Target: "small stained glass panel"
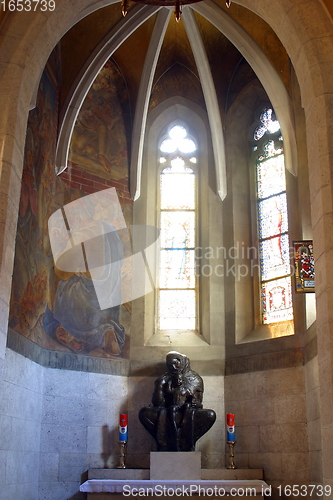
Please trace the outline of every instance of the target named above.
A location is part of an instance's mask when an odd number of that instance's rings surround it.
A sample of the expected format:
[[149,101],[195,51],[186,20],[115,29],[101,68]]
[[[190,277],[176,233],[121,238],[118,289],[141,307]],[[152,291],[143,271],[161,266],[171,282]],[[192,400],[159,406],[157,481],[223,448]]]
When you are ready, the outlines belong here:
[[161,214],[161,248],[173,249],[188,248],[194,248],[195,244],[195,215],[193,211],[186,212],[176,211],[169,212],[164,210]]
[[263,323],[268,324],[283,321],[292,320],[293,317],[291,282],[291,276],[285,278],[262,284],[262,293],[263,315]]
[[261,113],[260,116],[260,120],[263,124],[267,125],[271,120],[272,113],[272,109],[268,107],[265,107]]
[[260,120],[262,124],[255,129],[254,134],[254,140],[258,140],[267,132],[271,134],[275,133],[276,132],[280,129],[280,125],[278,121],[276,120],[272,120],[272,116],[273,110],[270,108],[266,107],[262,112],[260,115]]
[[313,240],[303,240],[294,242],[295,264],[295,288],[296,292],[315,292],[315,274],[314,265],[313,244]]
[[259,202],[259,233],[261,239],[287,232],[288,230],[287,202],[286,193],[269,198]]
[[276,278],[285,275],[290,274],[289,244],[289,239],[288,234],[283,234],[285,235],[275,237],[265,240],[260,243],[261,276],[263,281]]
[[262,125],[261,125],[257,127],[256,128],[254,132],[254,139],[258,141],[261,137],[263,137],[266,132],[266,126]]
[[195,330],[195,290],[160,290],[159,295],[159,328],[162,330]]
[[258,191],[258,195],[259,199],[265,198],[285,191],[286,187],[285,175],[284,158],[283,154],[278,156],[274,156],[268,159],[257,164],[257,173]]
[[195,250],[187,250],[161,250],[160,267],[160,282],[159,284],[160,288],[195,288],[194,251]]
[[160,177],[161,209],[163,210],[168,209],[179,209],[177,210],[191,209],[195,208],[195,175],[190,173],[188,174],[178,174],[168,175],[162,174]]

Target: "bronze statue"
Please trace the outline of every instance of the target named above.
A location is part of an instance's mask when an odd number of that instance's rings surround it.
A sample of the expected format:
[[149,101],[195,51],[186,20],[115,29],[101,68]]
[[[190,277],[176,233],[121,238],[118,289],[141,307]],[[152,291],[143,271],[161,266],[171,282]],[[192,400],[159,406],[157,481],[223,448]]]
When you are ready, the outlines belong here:
[[191,370],[189,357],[172,350],[166,357],[166,362],[168,371],[155,381],[155,387],[152,399],[152,406],[142,408],[139,412],[139,418],[141,423],[156,440],[159,451],[194,451],[196,441],[210,429],[216,420],[216,415],[213,410],[203,409],[202,401],[203,397],[203,380],[195,371]]

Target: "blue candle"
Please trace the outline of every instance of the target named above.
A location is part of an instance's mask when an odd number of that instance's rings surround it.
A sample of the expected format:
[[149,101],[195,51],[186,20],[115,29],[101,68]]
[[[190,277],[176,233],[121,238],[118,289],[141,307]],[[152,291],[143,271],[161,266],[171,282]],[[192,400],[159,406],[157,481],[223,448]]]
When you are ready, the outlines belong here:
[[235,435],[234,418],[234,414],[227,414],[227,441],[235,441]]
[[127,442],[127,414],[120,414],[119,419],[119,441],[122,441]]

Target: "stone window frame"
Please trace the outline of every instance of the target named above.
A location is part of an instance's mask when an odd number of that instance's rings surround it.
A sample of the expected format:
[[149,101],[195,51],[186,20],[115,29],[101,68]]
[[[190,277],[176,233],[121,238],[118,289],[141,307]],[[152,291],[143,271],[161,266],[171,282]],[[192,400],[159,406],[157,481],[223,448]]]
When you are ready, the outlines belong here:
[[[257,168],[258,156],[263,153],[263,146],[270,140],[274,140],[276,148],[283,145],[283,140],[277,144],[278,137],[282,135],[281,128],[273,134],[266,133],[258,141],[254,140],[253,135],[256,126],[260,125],[259,116],[265,107],[270,107],[274,111],[272,104],[266,106],[262,106],[255,114],[257,118],[255,127],[250,132],[250,143],[252,151],[249,163],[250,177],[250,192],[251,200],[255,199],[255,203],[251,202],[251,229],[253,246],[257,248],[257,259],[256,264],[260,266],[259,249],[260,242],[259,233],[259,222],[257,192],[257,177],[256,172]],[[282,321],[270,324],[264,324],[262,320],[262,306],[261,287],[262,281],[259,273],[253,276],[254,314],[254,329],[261,330],[261,334],[266,335],[266,338],[274,338],[292,335],[295,333],[295,313],[293,320]],[[288,229],[289,247],[291,247],[294,238],[291,238],[290,225],[290,205],[289,201],[292,195],[288,181],[288,171],[284,160],[286,180],[287,211],[288,221]],[[293,282],[293,276],[291,276],[292,282],[292,297],[293,311],[295,306],[294,301],[295,296]],[[293,266],[292,258],[290,258],[290,265]],[[257,150],[253,150],[253,146],[257,146]],[[283,151],[284,159],[285,161],[285,155]]]
[[[294,315],[294,319],[283,322],[268,324],[262,324],[261,306],[260,277],[258,272],[254,272],[247,284],[247,293],[250,297],[251,307],[248,303],[245,307],[245,312],[247,315],[247,320],[241,321],[242,325],[237,325],[237,316],[235,327],[235,343],[240,344],[259,341],[293,336],[298,332],[304,329],[304,298],[296,296],[294,289],[294,280],[292,275],[292,295]],[[274,109],[271,103],[268,101],[263,103],[257,108],[253,114],[254,118],[248,129],[248,142],[249,152],[248,159],[245,166],[248,170],[249,210],[250,241],[249,246],[257,249],[257,256],[253,260],[253,267],[258,269],[260,265],[259,258],[259,234],[257,208],[256,163],[259,152],[253,150],[254,145],[261,145],[269,140],[270,135],[266,135],[258,141],[253,140],[253,133],[255,129],[260,123],[259,116],[264,107],[268,106]],[[298,237],[300,230],[298,216],[298,185],[297,177],[293,176],[285,166],[286,180],[286,189],[288,205],[289,241],[289,246]],[[235,297],[235,309],[239,311],[240,300]],[[251,264],[248,259],[245,265],[250,266]],[[295,218],[290,216],[291,213],[295,214]],[[291,258],[291,266],[294,262]],[[241,297],[245,295],[243,290]],[[237,290],[237,282],[235,287]]]
[[[214,168],[213,153],[211,143],[207,114],[200,106],[182,97],[176,97],[165,100],[149,113],[143,155],[143,163],[141,189],[141,195],[133,204],[133,225],[140,225],[146,224],[157,227],[157,180],[159,171],[156,167],[159,153],[158,146],[167,129],[176,123],[183,124],[191,137],[195,137],[197,141],[197,161],[200,166],[200,177],[198,189],[199,204],[197,212],[200,212],[198,234],[198,245],[203,248],[214,245],[217,232],[212,226],[217,224],[222,228],[222,202],[216,193],[211,188]],[[156,300],[154,290],[134,301],[132,310],[131,335],[131,353],[134,353],[133,346],[160,347],[184,347],[204,350],[214,345],[222,346],[224,342],[224,331],[222,319],[224,315],[223,279],[218,279],[214,276],[207,277],[200,275],[199,279],[200,295],[198,308],[199,324],[199,332],[167,333],[156,331],[155,313],[156,309]],[[155,255],[154,266],[156,270],[157,260]],[[220,208],[218,212],[214,207],[214,203]],[[210,223],[210,213],[215,215]],[[206,260],[202,259],[202,265],[206,264]],[[140,279],[146,279],[143,275]]]
[[[198,154],[200,158],[200,153],[197,146],[198,142],[197,137],[188,131],[188,126],[182,121],[176,121],[177,122],[172,122],[161,136],[158,143],[158,156],[166,156],[171,157],[171,155],[183,157],[196,156],[197,162],[189,166],[194,170],[195,182],[195,206],[194,210],[195,216],[195,249],[198,245],[197,244],[199,240],[198,234],[199,226],[199,207],[200,166],[198,159]],[[169,131],[176,125],[182,126],[186,129],[187,133],[186,137],[193,140],[197,148],[195,152],[191,154],[178,152],[165,154],[160,151],[159,147],[163,141],[169,137]],[[159,298],[157,292],[155,298],[156,302],[155,307],[155,332],[163,335],[174,336],[174,333],[181,334],[179,333],[193,335],[193,333],[200,335],[200,318],[199,314],[200,294],[200,288],[198,276],[196,273],[195,280],[195,287],[196,295],[195,299],[196,305],[196,318],[195,322],[196,326],[195,330],[184,330],[180,329],[175,331],[160,330],[158,326],[159,322],[158,311],[158,304]],[[160,215],[161,211],[160,192],[160,182],[162,170],[167,166],[165,163],[161,164],[157,162],[156,182],[157,200],[157,222],[159,230],[160,228]],[[156,259],[156,267],[155,271],[156,277],[156,285],[158,290],[159,264],[159,259]],[[195,257],[195,266],[198,264]]]

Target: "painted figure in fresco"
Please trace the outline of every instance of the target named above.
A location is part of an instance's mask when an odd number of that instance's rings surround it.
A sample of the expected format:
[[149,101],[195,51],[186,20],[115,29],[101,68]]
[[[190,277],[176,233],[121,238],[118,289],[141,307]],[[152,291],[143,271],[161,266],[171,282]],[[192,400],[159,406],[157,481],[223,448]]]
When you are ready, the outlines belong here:
[[[56,291],[54,297],[47,306],[43,321],[44,330],[51,336],[74,352],[90,352],[95,349],[100,348],[105,350],[108,355],[120,356],[125,338],[124,328],[119,322],[119,306],[121,302],[121,268],[124,260],[123,247],[115,226],[109,223],[112,218],[110,211],[110,203],[101,199],[95,207],[93,215],[89,215],[84,204],[79,200],[66,206],[66,213],[69,225],[77,241],[97,241],[93,253],[93,257],[100,269],[98,277],[94,276],[103,287],[103,291],[108,295],[105,299],[108,303],[118,305],[101,310],[89,269],[83,268],[78,270],[76,253],[71,252],[72,248],[62,220],[52,231],[60,231],[52,240],[58,242],[59,248],[53,250],[53,254],[66,255],[73,261],[73,265],[67,263],[68,267],[77,270],[73,272],[65,272],[54,266],[54,280]],[[112,265],[101,265],[112,261]],[[94,262],[89,261],[93,269]],[[80,252],[81,247],[76,245]]]
[[194,451],[196,441],[210,429],[216,420],[216,415],[213,410],[203,409],[202,401],[203,397],[203,380],[195,371],[191,370],[189,357],[172,350],[166,355],[167,372],[155,381],[155,387],[152,399],[153,407],[145,407],[140,410],[139,417],[141,423],[156,440],[159,451]]
[[112,172],[113,179],[120,179],[126,176],[124,169],[123,160],[127,155],[124,133],[123,115],[116,86],[113,81],[112,77],[116,78],[118,74],[112,72],[110,68],[105,67],[98,76],[88,93],[79,115],[73,132],[71,144],[71,152],[70,156],[73,161],[81,161],[84,157],[94,161],[96,166],[100,164],[107,173]]
[[[95,356],[115,356],[124,355],[125,328],[120,324],[120,306],[103,310],[99,308],[90,273],[85,268],[73,272],[63,272],[54,266],[49,237],[48,222],[50,216],[60,208],[91,192],[92,186],[75,188],[65,183],[61,176],[56,176],[54,167],[57,133],[57,118],[58,100],[57,85],[58,77],[55,72],[59,66],[57,62],[51,68],[49,64],[42,76],[37,96],[37,106],[29,114],[17,233],[14,274],[9,323],[10,327],[44,348],[59,350],[69,349],[76,353],[89,353],[93,351]],[[115,179],[128,179],[127,150],[124,120],[128,115],[128,95],[121,74],[113,62],[108,61],[88,93],[86,101],[82,108],[83,122],[77,122],[72,139],[80,152],[75,155],[81,169],[88,173],[111,181]],[[79,232],[85,224],[93,237],[103,225],[106,232],[111,234],[101,246],[102,258],[108,259],[108,253],[112,252],[120,262],[107,271],[112,284],[109,289],[110,297],[121,293],[121,297],[129,301],[131,294],[124,290],[124,282],[130,289],[130,278],[126,279],[126,274],[130,275],[127,262],[121,267],[123,253],[128,254],[130,242],[117,227],[106,207],[102,203],[92,207],[83,219],[74,209],[68,216]],[[130,303],[122,305],[122,318],[125,326],[130,312]],[[59,230],[59,244],[66,246],[68,242]],[[125,278],[120,281],[118,267]],[[126,211],[131,215],[130,204]],[[107,281],[104,274],[100,281]]]

